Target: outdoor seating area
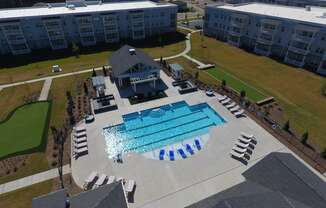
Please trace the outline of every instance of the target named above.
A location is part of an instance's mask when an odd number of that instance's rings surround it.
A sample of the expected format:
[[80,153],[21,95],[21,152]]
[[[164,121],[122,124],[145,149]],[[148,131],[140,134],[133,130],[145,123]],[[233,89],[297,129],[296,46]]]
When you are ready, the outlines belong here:
[[113,95],[112,94],[110,95],[106,95],[99,97],[93,98],[92,100],[92,104],[93,110],[95,114],[101,113],[113,110],[116,110],[118,107],[115,101],[115,99]]
[[217,97],[217,100],[229,110],[234,116],[238,118],[246,115],[244,115],[244,110],[238,105],[230,98],[225,95],[223,96],[221,96]]
[[84,127],[78,127],[74,129],[74,133],[72,135],[73,140],[72,138],[73,143],[72,145],[73,155],[76,160],[77,159],[81,156],[88,154],[88,148],[87,137],[86,128]]
[[247,162],[250,158],[249,154],[251,155],[254,148],[257,143],[257,142],[256,138],[252,135],[244,132],[241,132],[241,134],[233,147],[230,153],[231,157],[235,158],[236,159],[241,160],[245,162]]
[[172,82],[172,84],[173,86],[178,88],[178,92],[181,94],[184,94],[196,91],[198,90],[197,86],[190,81],[188,80],[179,80],[181,81],[176,81]]
[[135,180],[127,180],[122,177],[108,176],[104,174],[99,175],[96,171],[92,171],[89,176],[85,179],[83,187],[84,190],[87,190],[99,188],[99,187],[104,185],[109,184],[116,182],[120,182],[121,181],[124,187],[125,192],[126,196],[128,196],[134,192],[136,185],[136,184]]
[[200,140],[200,137],[196,137],[198,138],[195,138],[192,144],[188,144],[183,145],[183,148],[177,148],[175,152],[175,150],[171,150],[167,151],[164,149],[160,149],[159,154],[159,160],[166,160],[175,161],[176,157],[175,158],[175,154],[179,154],[179,158],[186,159],[186,158],[195,154],[195,151],[199,151],[203,148],[202,147]]

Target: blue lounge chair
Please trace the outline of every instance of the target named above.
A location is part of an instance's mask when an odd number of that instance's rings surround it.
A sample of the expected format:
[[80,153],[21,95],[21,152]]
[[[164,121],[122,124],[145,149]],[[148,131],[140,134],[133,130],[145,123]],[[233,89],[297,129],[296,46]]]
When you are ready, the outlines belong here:
[[201,149],[200,141],[197,139],[195,139],[195,144],[198,150],[202,150]]
[[165,150],[163,149],[161,149],[159,154],[159,158],[160,160],[164,160],[164,158]]
[[174,161],[174,151],[172,150],[169,151],[169,156],[171,161]]
[[183,159],[187,158],[187,156],[183,150],[184,149],[179,149],[177,150],[182,157]]
[[192,156],[194,154],[194,150],[192,148],[189,144],[186,144],[186,149]]

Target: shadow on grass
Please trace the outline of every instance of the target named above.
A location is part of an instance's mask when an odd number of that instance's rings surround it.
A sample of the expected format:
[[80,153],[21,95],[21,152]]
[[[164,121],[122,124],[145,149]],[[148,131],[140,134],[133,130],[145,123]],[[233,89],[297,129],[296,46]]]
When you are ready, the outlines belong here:
[[16,152],[0,157],[0,160],[6,159],[11,157],[25,154],[29,154],[39,152],[44,152],[46,148],[48,134],[48,130],[50,122],[50,118],[52,105],[52,101],[36,101],[38,102],[34,102],[26,104],[19,106],[12,111],[3,121],[0,121],[0,124],[7,122],[15,113],[18,109],[24,107],[22,106],[31,105],[37,103],[48,103],[48,109],[47,111],[45,123],[43,127],[43,130],[41,142],[38,146],[21,151]]
[[[165,34],[160,37],[156,36],[143,40],[121,40],[121,42],[113,44],[101,43],[99,42],[97,45],[88,47],[80,47],[79,55],[87,55],[94,54],[107,51],[114,51],[118,49],[124,45],[127,44],[131,45],[137,48],[149,48],[162,47],[180,42],[186,40],[186,35],[180,32],[169,33]],[[2,60],[0,63],[0,68],[6,68],[17,67],[25,65],[42,61],[53,60],[71,57],[77,54],[73,53],[71,47],[61,50],[53,51],[50,49],[45,49],[33,51],[29,54],[13,56],[11,55],[2,56]]]

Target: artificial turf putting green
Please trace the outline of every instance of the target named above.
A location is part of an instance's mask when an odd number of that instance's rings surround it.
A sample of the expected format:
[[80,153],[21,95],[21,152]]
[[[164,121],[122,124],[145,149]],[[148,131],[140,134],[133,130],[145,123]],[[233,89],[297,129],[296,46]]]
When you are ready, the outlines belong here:
[[47,131],[48,115],[50,106],[50,102],[38,102],[25,105],[18,108],[6,119],[0,123],[0,159],[2,159],[14,155],[22,153],[27,153],[36,152],[40,148],[42,148],[44,140],[46,139],[44,135]]

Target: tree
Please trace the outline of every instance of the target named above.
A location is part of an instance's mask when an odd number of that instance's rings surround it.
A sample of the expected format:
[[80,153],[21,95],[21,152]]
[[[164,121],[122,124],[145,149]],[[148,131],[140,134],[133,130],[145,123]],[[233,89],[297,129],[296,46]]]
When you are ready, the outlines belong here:
[[97,75],[94,67],[92,73],[92,77],[98,76]]
[[245,90],[241,90],[240,95],[243,100],[246,96],[246,91]]
[[80,49],[77,44],[76,45],[73,41],[72,46],[72,52],[75,54],[76,58],[79,58]]
[[163,61],[163,57],[161,55],[160,59],[160,63],[162,66]]
[[199,78],[199,74],[198,70],[195,74],[195,78],[198,79]]
[[308,132],[305,132],[301,137],[301,143],[305,145],[307,144],[308,136]]
[[326,159],[326,148],[324,148],[324,149],[321,153],[321,157],[325,159]]
[[103,74],[106,78],[107,75],[107,72],[105,66],[102,67]]
[[326,96],[326,83],[325,81],[321,88],[321,92],[323,96]]
[[290,128],[290,125],[289,120],[283,125],[282,129],[288,132],[289,132]]
[[222,87],[225,87],[227,85],[226,80],[223,79],[222,82]]
[[86,82],[84,82],[83,87],[84,87],[84,91],[85,95],[88,95],[88,87]]

